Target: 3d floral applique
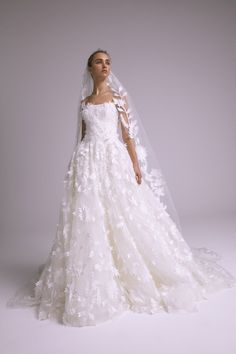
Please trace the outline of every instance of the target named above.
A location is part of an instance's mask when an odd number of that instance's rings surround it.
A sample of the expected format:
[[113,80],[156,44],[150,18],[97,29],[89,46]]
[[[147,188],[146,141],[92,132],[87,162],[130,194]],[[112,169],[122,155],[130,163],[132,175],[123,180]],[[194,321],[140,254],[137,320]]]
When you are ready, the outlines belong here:
[[147,170],[148,151],[140,145],[136,145],[143,177],[142,185],[138,185],[135,179],[133,167],[127,149],[117,135],[118,123],[122,126],[123,132],[135,137],[137,132],[137,127],[122,99],[117,99],[118,111],[114,103],[84,106],[81,112],[86,126],[86,132],[82,141],[77,144],[73,152],[63,181],[64,193],[59,213],[55,241],[48,258],[34,284],[34,295],[20,298],[21,303],[38,305],[38,319],[57,318],[65,324],[73,326],[95,325],[122,313],[127,310],[150,313],[165,311],[173,312],[179,309],[189,309],[195,301],[205,298],[206,293],[233,285],[235,280],[218,264],[215,256],[203,249],[196,251],[193,255],[160,199],[164,192],[163,180],[159,170]]

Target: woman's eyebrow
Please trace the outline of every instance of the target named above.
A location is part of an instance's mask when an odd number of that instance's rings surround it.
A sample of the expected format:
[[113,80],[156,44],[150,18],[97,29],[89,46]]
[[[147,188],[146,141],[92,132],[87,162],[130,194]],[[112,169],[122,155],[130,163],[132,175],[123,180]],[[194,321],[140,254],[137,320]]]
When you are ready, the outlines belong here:
[[[102,60],[102,58],[98,58],[95,60]],[[106,61],[110,61],[110,59],[106,59]]]

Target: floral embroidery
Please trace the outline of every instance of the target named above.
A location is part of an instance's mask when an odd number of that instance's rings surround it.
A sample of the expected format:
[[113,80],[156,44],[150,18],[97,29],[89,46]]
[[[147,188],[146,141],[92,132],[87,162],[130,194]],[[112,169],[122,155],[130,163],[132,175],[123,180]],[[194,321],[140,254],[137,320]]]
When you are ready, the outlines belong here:
[[[119,111],[113,103],[81,106],[83,118],[86,124],[86,133],[82,141],[73,152],[63,182],[64,192],[60,209],[54,244],[46,263],[42,266],[33,282],[34,295],[17,294],[12,304],[19,302],[25,305],[38,305],[38,318],[43,319],[55,317],[67,325],[76,326],[94,325],[128,310],[151,313],[164,311],[173,312],[181,308],[189,310],[197,300],[205,298],[207,292],[235,285],[235,280],[227,271],[217,264],[215,254],[202,249],[193,253],[186,243],[161,202],[156,204],[156,197],[163,195],[163,181],[158,170],[146,171],[146,162],[147,152],[139,145],[138,152],[145,177],[141,185],[137,184],[130,158],[124,144],[119,138],[117,129],[119,120],[133,137],[136,133],[136,123],[129,124],[129,110],[124,110],[124,100],[118,100]],[[118,111],[127,113],[121,118]]]

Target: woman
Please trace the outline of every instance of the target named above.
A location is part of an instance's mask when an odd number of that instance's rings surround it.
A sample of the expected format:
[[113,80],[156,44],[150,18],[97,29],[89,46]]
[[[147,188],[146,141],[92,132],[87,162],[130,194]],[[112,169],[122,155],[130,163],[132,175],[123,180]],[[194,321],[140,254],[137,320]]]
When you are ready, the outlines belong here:
[[[174,312],[179,310],[196,311],[196,302],[207,298],[207,294],[236,285],[235,280],[227,271],[217,264],[215,254],[209,250],[204,253],[196,252],[187,245],[180,231],[176,214],[172,213],[173,218],[169,215],[170,210],[162,200],[170,201],[167,188],[160,171],[148,170],[146,147],[141,145],[139,127],[136,112],[129,96],[111,70],[111,57],[106,51],[99,49],[89,56],[83,80],[80,105],[80,112],[75,146],[64,181],[65,191],[61,205],[56,237],[46,263],[42,265],[35,281],[32,296],[23,300],[25,305],[38,305],[38,319],[56,318],[65,325],[76,326],[95,325],[113,318],[128,310],[153,314],[159,312]],[[208,252],[213,258],[206,258]]]
[[[113,101],[115,101],[115,98],[122,98],[114,94],[114,92],[107,85],[106,78],[110,75],[111,67],[111,61],[108,54],[101,52],[97,52],[91,56],[88,61],[88,65],[89,71],[92,77],[94,82],[94,86],[92,94],[84,99],[81,103],[101,104]],[[123,140],[127,145],[128,151],[133,164],[134,169],[136,178],[138,183],[141,184],[141,173],[134,145],[133,138],[132,140],[122,124],[122,136]],[[83,119],[82,134],[82,140],[85,133],[86,126]],[[125,112],[126,111],[122,111],[121,114],[124,115],[124,119],[126,119]],[[127,104],[125,107],[127,108]]]

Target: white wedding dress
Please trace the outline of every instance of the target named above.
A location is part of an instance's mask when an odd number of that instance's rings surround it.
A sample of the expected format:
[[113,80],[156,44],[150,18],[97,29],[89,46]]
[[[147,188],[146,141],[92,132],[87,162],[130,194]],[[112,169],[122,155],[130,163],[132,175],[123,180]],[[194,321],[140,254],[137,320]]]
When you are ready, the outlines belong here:
[[191,249],[187,244],[161,202],[157,204],[157,199],[144,180],[139,185],[136,181],[132,163],[127,150],[118,133],[118,113],[113,102],[106,102],[101,104],[82,103],[82,115],[86,125],[86,133],[82,141],[73,151],[64,181],[64,193],[61,204],[55,240],[47,260],[39,269],[31,295],[16,295],[8,302],[9,306],[28,306],[37,306],[39,319],[56,318],[65,325],[76,326],[95,325],[113,318],[128,310],[143,313],[173,312],[178,310],[197,311],[196,303],[207,298],[207,294],[236,285],[235,279],[231,274],[217,263],[218,258],[214,252],[204,249]]

